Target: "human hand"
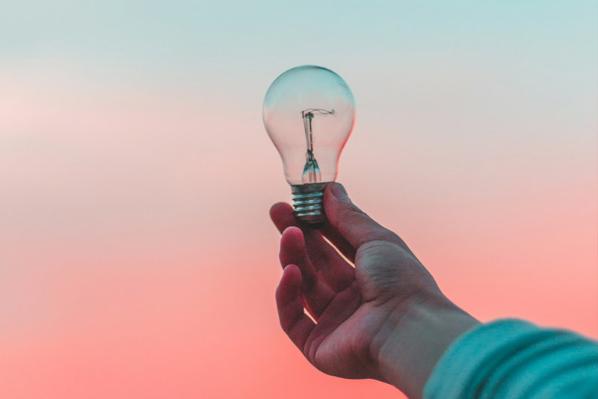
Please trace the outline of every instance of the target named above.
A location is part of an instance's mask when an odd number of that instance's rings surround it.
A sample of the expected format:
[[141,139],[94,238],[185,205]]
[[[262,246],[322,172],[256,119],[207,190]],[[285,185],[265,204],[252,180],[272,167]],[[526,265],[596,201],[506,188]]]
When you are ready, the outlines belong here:
[[[432,277],[399,236],[378,224],[353,204],[340,184],[332,183],[327,186],[323,202],[328,222],[321,230],[299,225],[289,204],[275,203],[270,212],[273,222],[282,233],[280,245],[280,262],[284,269],[276,294],[280,322],[284,331],[312,364],[325,373],[346,378],[373,378],[393,384],[411,396],[418,397],[429,374],[444,350],[457,336],[478,322],[451,303],[440,291]],[[304,314],[304,307],[311,317]]]

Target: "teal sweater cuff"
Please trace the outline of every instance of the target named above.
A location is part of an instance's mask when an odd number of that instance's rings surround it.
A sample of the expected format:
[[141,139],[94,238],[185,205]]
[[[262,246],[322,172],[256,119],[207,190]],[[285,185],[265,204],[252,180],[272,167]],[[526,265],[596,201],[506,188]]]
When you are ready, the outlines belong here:
[[479,326],[467,332],[457,339],[446,351],[436,365],[424,389],[424,397],[429,399],[508,398],[598,398],[598,347],[597,343],[569,331],[553,329],[543,329],[524,321],[511,319],[505,319]]

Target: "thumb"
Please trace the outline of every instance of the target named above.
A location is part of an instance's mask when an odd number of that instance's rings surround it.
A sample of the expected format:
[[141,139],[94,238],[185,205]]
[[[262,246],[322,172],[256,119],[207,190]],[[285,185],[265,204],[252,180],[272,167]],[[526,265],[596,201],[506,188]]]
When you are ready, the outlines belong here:
[[401,239],[393,232],[385,228],[375,221],[353,203],[342,185],[338,183],[329,183],[326,188],[324,199],[325,212],[330,226],[335,230],[352,246],[356,249],[361,245],[367,242],[377,240],[387,241],[399,244],[403,246],[405,245]]

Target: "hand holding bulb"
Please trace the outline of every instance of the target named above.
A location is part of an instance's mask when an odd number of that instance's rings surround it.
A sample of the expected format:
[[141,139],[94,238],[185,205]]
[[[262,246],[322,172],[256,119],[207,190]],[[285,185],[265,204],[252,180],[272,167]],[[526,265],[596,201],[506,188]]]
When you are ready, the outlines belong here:
[[[341,185],[334,182],[339,155],[353,127],[353,98],[345,82],[332,71],[319,67],[306,66],[291,69],[277,78],[268,91],[264,104],[264,123],[282,158],[286,178],[292,188],[294,210],[286,203],[275,204],[270,211],[272,220],[282,234],[280,245],[280,263],[284,270],[275,294],[281,328],[313,365],[325,373],[346,378],[372,378],[392,384],[411,398],[538,397],[587,397],[598,388],[598,350],[596,343],[571,332],[539,328],[519,320],[500,320],[483,326],[474,318],[453,303],[442,293],[431,275],[398,235],[380,225],[354,205]],[[311,228],[302,224],[321,224],[326,219],[326,225]]]

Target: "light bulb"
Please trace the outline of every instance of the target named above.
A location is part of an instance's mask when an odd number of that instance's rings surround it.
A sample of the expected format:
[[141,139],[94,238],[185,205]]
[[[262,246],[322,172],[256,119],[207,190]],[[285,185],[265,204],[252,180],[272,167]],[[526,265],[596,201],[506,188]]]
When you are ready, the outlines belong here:
[[306,65],[290,69],[278,76],[270,86],[265,96],[263,108],[263,119],[265,127],[282,160],[285,177],[291,188],[295,213],[299,220],[312,224],[324,223],[325,219],[322,201],[326,184],[336,179],[338,163],[341,152],[352,131],[354,123],[355,107],[353,96],[347,84],[338,74],[324,67]]

